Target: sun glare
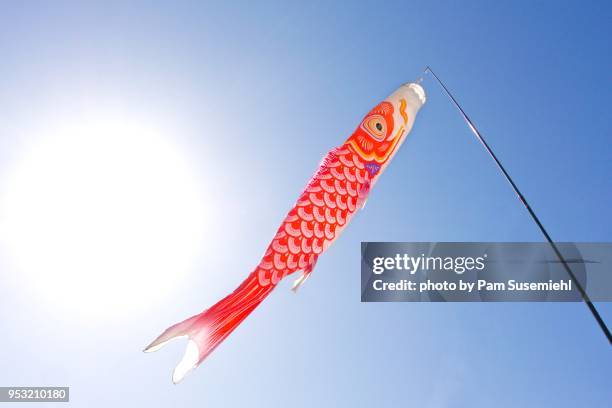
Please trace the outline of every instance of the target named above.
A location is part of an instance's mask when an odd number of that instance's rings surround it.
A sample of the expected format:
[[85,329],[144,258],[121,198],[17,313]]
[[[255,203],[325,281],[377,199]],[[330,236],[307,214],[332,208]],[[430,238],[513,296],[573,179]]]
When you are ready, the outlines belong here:
[[170,294],[175,286],[191,268],[202,244],[206,212],[197,179],[177,145],[157,130],[140,124],[109,120],[88,120],[83,122],[46,130],[8,174],[7,188],[0,197],[0,217],[2,236],[22,285],[35,299],[77,314],[92,316],[114,315],[139,310]]

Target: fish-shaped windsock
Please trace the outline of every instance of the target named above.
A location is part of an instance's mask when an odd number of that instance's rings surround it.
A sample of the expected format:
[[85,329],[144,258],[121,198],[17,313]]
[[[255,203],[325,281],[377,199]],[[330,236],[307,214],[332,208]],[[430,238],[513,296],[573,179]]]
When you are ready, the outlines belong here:
[[184,357],[173,372],[173,383],[181,381],[187,373],[195,368],[258,306],[283,278],[297,272],[302,272],[293,285],[293,290],[297,290],[311,274],[319,256],[335,241],[357,211],[363,207],[372,187],[396,153],[414,124],[415,116],[426,100],[424,89],[417,82],[403,85],[367,114],[354,132],[342,145],[331,150],[323,159],[319,167],[281,224],[260,262],[242,284],[233,292],[206,310],[168,328],[146,348],[146,352],[157,350],[173,338],[187,336],[189,340]]

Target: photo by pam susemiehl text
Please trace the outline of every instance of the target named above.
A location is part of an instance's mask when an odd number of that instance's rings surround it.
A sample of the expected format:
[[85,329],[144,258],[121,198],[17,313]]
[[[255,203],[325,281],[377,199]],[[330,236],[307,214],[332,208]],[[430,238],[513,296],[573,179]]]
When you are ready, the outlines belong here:
[[361,297],[363,302],[395,301],[582,301],[577,285],[585,289],[592,300],[612,301],[612,275],[606,272],[612,269],[612,243],[559,243],[558,247],[565,258],[570,259],[575,280],[569,275],[548,243],[432,242],[363,242],[361,254]]

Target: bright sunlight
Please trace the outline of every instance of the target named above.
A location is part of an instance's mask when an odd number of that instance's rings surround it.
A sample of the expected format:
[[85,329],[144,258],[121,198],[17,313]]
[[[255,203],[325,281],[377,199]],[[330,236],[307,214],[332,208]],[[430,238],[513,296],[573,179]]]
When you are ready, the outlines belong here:
[[83,121],[46,130],[24,153],[8,176],[7,190],[2,192],[0,206],[1,233],[21,277],[20,283],[34,300],[84,316],[114,316],[148,307],[161,298],[171,295],[171,291],[192,267],[202,244],[206,211],[197,179],[184,156],[168,135],[138,123],[106,119]]

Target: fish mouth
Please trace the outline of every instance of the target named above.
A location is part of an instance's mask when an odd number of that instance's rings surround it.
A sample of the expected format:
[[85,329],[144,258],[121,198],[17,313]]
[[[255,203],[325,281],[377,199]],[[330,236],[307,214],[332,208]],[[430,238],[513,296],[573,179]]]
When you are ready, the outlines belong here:
[[407,83],[409,84],[404,84],[416,94],[420,102],[424,105],[426,102],[426,94],[424,89],[420,84],[414,83]]

